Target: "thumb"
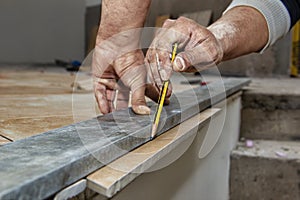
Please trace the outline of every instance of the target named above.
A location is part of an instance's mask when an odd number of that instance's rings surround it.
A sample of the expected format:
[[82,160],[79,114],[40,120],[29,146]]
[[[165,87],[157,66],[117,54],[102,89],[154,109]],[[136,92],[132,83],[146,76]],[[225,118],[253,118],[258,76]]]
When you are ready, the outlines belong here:
[[143,86],[138,88],[133,91],[132,92],[132,97],[131,102],[133,111],[137,114],[141,114],[143,115],[150,114],[150,108],[146,105],[145,94],[145,86]]
[[173,66],[174,71],[182,72],[185,71],[189,71],[191,67],[193,67],[197,70],[200,71],[209,67],[217,63],[221,60],[222,55],[222,51],[220,49],[216,44],[209,41],[207,41],[193,48],[185,50],[184,52],[179,53],[176,57],[174,61]]
[[188,67],[188,63],[187,61],[183,59],[182,54],[181,52],[181,55],[177,55],[173,63],[173,70],[178,72],[182,72],[186,70]]
[[146,73],[144,69],[144,65],[139,65],[141,66],[131,66],[131,68],[125,72],[121,78],[121,79],[125,85],[131,89],[132,93],[132,97],[131,102],[133,111],[137,114],[141,114],[145,115],[146,114],[150,114],[150,109],[146,104],[145,96],[146,80]]
[[173,66],[174,71],[181,72],[186,71],[191,67],[192,67],[197,64],[204,63],[206,63],[209,56],[199,48],[200,46],[193,48],[180,53],[177,55],[174,61]]

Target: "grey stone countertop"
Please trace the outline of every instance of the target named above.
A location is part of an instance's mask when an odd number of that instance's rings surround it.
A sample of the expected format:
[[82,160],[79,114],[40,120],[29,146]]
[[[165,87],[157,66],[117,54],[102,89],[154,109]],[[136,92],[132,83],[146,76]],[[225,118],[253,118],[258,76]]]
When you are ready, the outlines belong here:
[[[154,114],[156,107],[151,105],[151,116],[145,116],[136,115],[129,109],[121,110],[108,114],[40,134],[13,142],[0,147],[0,199],[44,199],[54,194],[63,188],[95,171],[110,162],[150,140],[150,133]],[[249,79],[228,78],[218,81],[214,81],[204,86],[181,92],[172,96],[170,105],[164,107],[164,111],[161,117],[161,123],[158,129],[158,135],[161,134],[203,110],[217,103],[240,90],[241,88],[249,83]]]

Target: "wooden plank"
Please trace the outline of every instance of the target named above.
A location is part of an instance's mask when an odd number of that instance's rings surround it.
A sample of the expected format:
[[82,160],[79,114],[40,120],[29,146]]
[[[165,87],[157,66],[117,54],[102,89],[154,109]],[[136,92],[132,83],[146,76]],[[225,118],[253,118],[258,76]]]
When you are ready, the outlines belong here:
[[137,177],[153,165],[162,158],[168,153],[175,149],[178,145],[188,138],[197,133],[198,126],[210,119],[214,115],[218,113],[220,109],[215,108],[213,109],[208,109],[193,117],[161,135],[154,140],[136,149],[113,162],[88,176],[87,179],[87,186],[91,189],[98,193],[110,198],[125,187]]

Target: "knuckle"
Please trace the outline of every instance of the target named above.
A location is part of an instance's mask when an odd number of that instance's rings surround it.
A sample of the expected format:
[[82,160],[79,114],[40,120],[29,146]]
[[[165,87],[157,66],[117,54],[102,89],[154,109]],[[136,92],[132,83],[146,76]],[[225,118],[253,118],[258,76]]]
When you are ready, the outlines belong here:
[[148,55],[146,55],[145,59],[144,57],[144,62],[147,67],[149,64],[149,62]]
[[217,62],[221,59],[222,55],[220,54],[222,54],[220,49],[216,43],[215,45],[211,45],[208,50],[211,60],[212,61]]
[[215,46],[213,46],[209,48],[209,53],[211,61],[216,61],[218,58],[218,52]]
[[174,20],[168,19],[166,19],[163,23],[162,27],[164,27],[162,28],[169,26],[172,22],[173,24]]
[[180,16],[177,20],[178,23],[185,25],[189,27],[194,28],[200,26],[198,23],[193,20],[186,17]]
[[144,60],[146,65],[149,65],[153,59],[153,52],[151,51],[149,52],[148,52]]
[[183,16],[180,16],[177,20],[178,22],[182,22],[189,21],[189,19]]
[[188,52],[187,51],[183,57],[185,62],[187,62],[188,66],[189,65],[197,64],[195,62],[196,58],[195,53],[191,51]]

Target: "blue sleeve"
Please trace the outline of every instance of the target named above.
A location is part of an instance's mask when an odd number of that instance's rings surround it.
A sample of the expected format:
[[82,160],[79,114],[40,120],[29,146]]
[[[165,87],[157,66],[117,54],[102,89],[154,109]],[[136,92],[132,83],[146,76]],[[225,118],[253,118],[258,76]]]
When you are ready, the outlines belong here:
[[300,0],[282,0],[280,1],[284,4],[288,11],[291,19],[291,25],[290,29],[300,18]]

